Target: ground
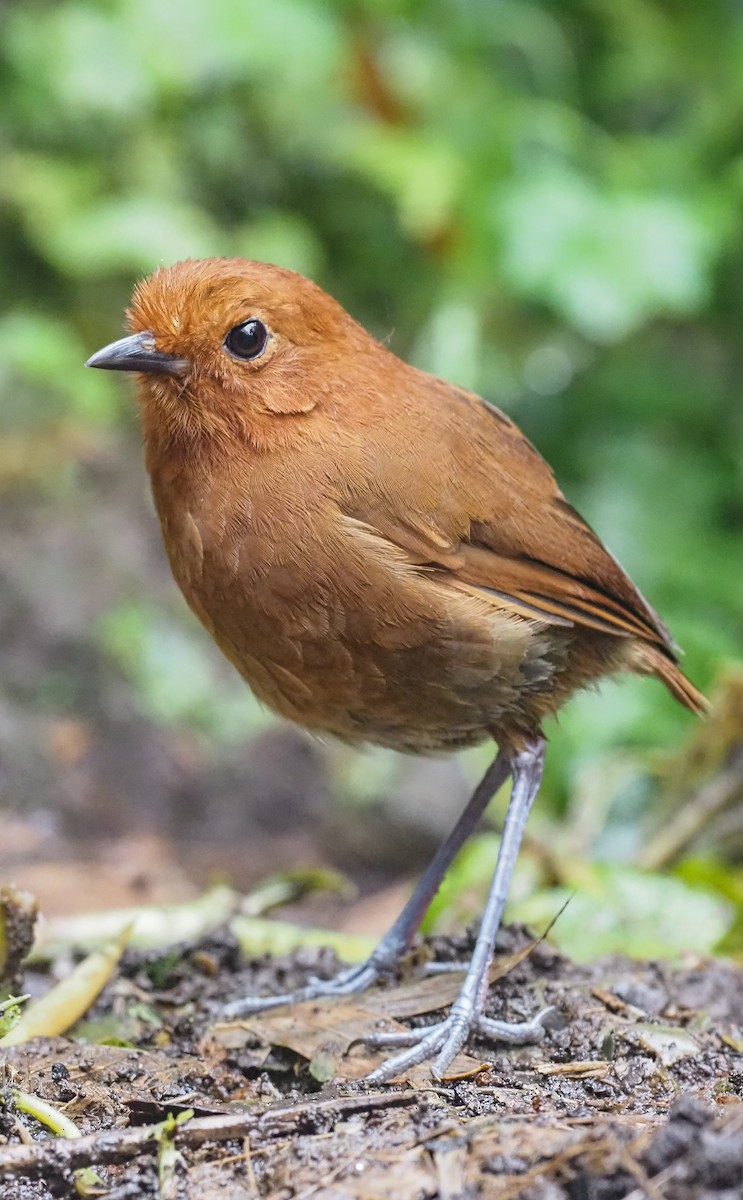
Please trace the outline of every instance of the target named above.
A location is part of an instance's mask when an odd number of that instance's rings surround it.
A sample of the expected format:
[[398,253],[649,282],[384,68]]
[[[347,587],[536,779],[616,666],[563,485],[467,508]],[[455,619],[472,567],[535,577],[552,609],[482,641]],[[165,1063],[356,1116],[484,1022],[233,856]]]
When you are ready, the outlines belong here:
[[[121,1044],[87,1044],[62,1038],[23,1045],[6,1052],[6,1081],[61,1108],[94,1140],[22,1143],[12,1103],[0,1113],[0,1195],[3,1200],[45,1200],[74,1194],[72,1168],[97,1164],[111,1200],[183,1197],[288,1200],[434,1199],[567,1200],[732,1200],[743,1195],[743,970],[716,960],[701,960],[675,965],[611,958],[578,967],[518,927],[504,932],[489,1003],[490,1013],[519,1020],[549,1002],[560,1015],[540,1045],[513,1049],[478,1044],[456,1062],[455,1078],[436,1082],[424,1066],[389,1088],[369,1089],[359,1078],[375,1060],[355,1040],[362,1029],[431,1020],[431,1011],[451,998],[458,977],[408,974],[400,983],[347,1001],[269,1012],[240,1024],[219,1023],[219,1004],[249,992],[286,988],[337,966],[329,952],[302,950],[289,957],[242,964],[230,935],[219,935],[178,955],[128,953],[89,1017],[88,1034]],[[147,1141],[147,1126],[191,1108],[194,1114],[165,1139]],[[454,960],[467,952],[470,941],[438,938],[429,947],[435,958]],[[34,1122],[24,1117],[22,1126],[40,1136]]]

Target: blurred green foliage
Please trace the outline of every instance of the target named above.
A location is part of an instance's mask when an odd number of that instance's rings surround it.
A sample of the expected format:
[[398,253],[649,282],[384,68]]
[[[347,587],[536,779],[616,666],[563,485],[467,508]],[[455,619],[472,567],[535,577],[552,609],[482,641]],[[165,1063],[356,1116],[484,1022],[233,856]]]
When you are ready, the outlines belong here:
[[[685,646],[690,677],[706,687],[723,663],[743,657],[743,139],[743,8],[726,0],[624,0],[467,0],[97,0],[29,0],[4,6],[0,15],[0,267],[5,284],[0,304],[0,486],[33,486],[53,497],[75,490],[91,432],[107,445],[131,444],[131,418],[120,381],[81,368],[87,354],[122,331],[122,313],[135,278],[179,257],[227,254],[268,259],[310,274],[400,354],[493,400],[511,412],[554,466],[567,495],[595,525]],[[133,593],[98,628],[99,645],[127,670],[149,715],[215,736],[241,737],[241,702],[211,679],[208,650],[179,612],[153,612]],[[655,793],[634,771],[612,772],[618,747],[642,750],[680,740],[689,720],[656,685],[633,681],[578,700],[566,711],[548,757],[547,810],[556,815],[587,773],[600,796],[622,792],[633,815],[646,812]],[[637,839],[619,817],[603,853],[628,858]]]
[[[547,886],[534,856],[527,851],[519,859],[509,901],[508,918],[526,923],[540,933],[552,926],[549,937],[577,961],[588,961],[603,953],[619,953],[639,958],[672,956],[681,952],[708,952],[733,930],[734,901],[719,894],[714,882],[708,879],[686,881],[671,874],[648,873],[614,863],[575,863],[566,872],[569,885]],[[426,915],[425,930],[451,932],[479,916],[497,852],[498,838],[490,833],[471,840]],[[727,949],[740,950],[741,937],[728,938]],[[727,880],[728,872],[717,872]]]

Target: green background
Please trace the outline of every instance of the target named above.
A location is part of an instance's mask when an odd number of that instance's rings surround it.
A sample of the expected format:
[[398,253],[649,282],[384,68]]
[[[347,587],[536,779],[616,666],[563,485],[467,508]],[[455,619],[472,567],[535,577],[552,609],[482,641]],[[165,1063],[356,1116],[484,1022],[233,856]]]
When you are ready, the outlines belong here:
[[[265,719],[195,626],[167,578],[147,497],[129,385],[81,366],[91,351],[122,334],[124,308],[136,278],[178,258],[226,254],[267,259],[310,274],[401,356],[491,398],[515,418],[553,465],[563,488],[663,615],[686,652],[686,670],[704,688],[743,656],[743,353],[743,9],[721,2],[415,0],[106,0],[5,6],[0,17],[0,534],[0,629],[4,650],[0,744],[8,763],[2,786],[10,807],[50,806],[95,827],[108,790],[120,799],[144,786],[109,764],[80,779],[67,771],[63,734],[80,727],[101,757],[144,754],[141,779],[150,779],[187,744],[207,767],[262,727]],[[659,750],[669,754],[691,735],[693,723],[654,683],[631,681],[574,701],[554,730],[541,821],[574,831],[595,798],[601,816],[569,854],[629,863],[653,823],[662,790]],[[327,771],[339,806],[381,803],[398,768],[382,756],[355,763],[331,750]],[[709,855],[738,858],[735,830],[710,842]],[[165,804],[179,785],[167,776],[156,792]]]

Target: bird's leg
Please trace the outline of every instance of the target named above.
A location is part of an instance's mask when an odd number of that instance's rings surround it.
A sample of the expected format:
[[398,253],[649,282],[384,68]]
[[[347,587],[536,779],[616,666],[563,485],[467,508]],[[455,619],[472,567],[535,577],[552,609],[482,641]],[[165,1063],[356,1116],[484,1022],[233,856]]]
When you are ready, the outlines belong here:
[[510,762],[513,784],[496,865],[474,951],[461,989],[446,1018],[432,1026],[399,1034],[373,1035],[365,1040],[372,1046],[410,1046],[408,1050],[387,1060],[368,1076],[368,1083],[386,1083],[418,1064],[433,1058],[432,1073],[440,1078],[472,1033],[480,1033],[494,1040],[518,1043],[540,1040],[544,1032],[544,1022],[553,1009],[545,1009],[528,1022],[512,1024],[487,1018],[482,1014],[488,991],[488,976],[496,937],[506,901],[509,887],[528,816],[542,779],[544,761],[545,741],[540,735],[512,756]]
[[454,828],[439,848],[398,917],[364,963],[347,968],[330,980],[312,979],[309,984],[295,992],[272,996],[244,998],[225,1007],[222,1011],[224,1016],[232,1018],[274,1007],[320,997],[353,994],[364,990],[380,978],[393,973],[400,959],[409,947],[431,901],[454,858],[476,827],[489,801],[505,781],[511,770],[511,763],[505,754],[499,752],[476,789]]

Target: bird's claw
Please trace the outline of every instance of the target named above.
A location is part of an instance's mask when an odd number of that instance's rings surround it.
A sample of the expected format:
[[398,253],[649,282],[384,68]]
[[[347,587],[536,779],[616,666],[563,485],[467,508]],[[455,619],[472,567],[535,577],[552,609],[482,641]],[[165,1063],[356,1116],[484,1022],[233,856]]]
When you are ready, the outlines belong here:
[[366,1083],[384,1085],[413,1067],[432,1059],[431,1072],[436,1079],[443,1079],[450,1064],[472,1034],[479,1034],[490,1040],[505,1042],[513,1045],[540,1042],[556,1010],[553,1005],[544,1008],[529,1021],[514,1023],[496,1020],[475,1012],[468,1013],[457,1010],[456,1004],[445,1019],[431,1026],[399,1032],[371,1034],[363,1040],[370,1048],[405,1047],[405,1051],[386,1060],[366,1077]]
[[434,959],[423,964],[421,970],[425,976],[431,976],[447,974],[466,973],[468,963],[456,960],[450,961],[443,961]]

